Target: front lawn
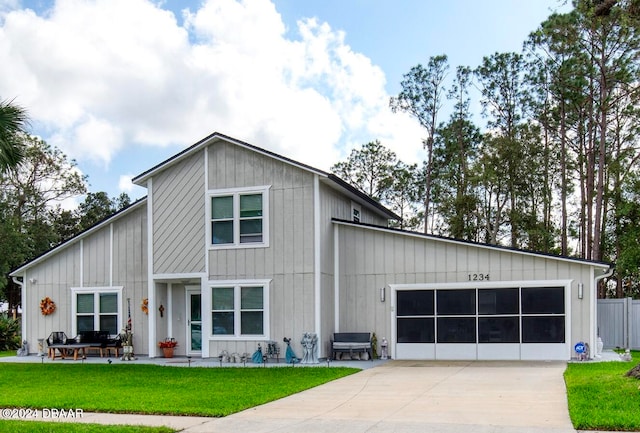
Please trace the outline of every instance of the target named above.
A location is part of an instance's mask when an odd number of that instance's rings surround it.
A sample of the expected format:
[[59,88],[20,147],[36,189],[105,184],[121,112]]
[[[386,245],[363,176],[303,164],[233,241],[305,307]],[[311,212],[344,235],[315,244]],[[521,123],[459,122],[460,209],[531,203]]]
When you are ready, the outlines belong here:
[[275,400],[359,371],[351,368],[298,367],[254,368],[232,368],[172,367],[151,365],[113,364],[7,364],[0,367],[0,392],[2,407],[77,409],[90,412],[184,415],[220,417]]
[[626,377],[625,373],[638,364],[640,357],[640,352],[634,351],[632,362],[569,363],[564,375],[567,391],[570,416],[574,427],[579,430],[640,431],[640,380],[633,378]]
[[89,424],[75,423],[77,424],[39,421],[2,421],[0,424],[0,433],[30,432],[31,433],[172,433],[176,431],[166,427],[154,427],[134,426],[112,425]]

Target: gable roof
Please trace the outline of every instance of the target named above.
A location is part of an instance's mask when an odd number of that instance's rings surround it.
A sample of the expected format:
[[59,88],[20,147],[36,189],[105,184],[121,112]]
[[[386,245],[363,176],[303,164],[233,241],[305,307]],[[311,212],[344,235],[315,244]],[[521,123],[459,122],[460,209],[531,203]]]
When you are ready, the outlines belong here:
[[440,242],[471,246],[489,250],[509,252],[525,255],[571,262],[579,264],[596,266],[608,270],[612,268],[613,264],[606,262],[585,259],[539,252],[498,245],[493,245],[477,242],[462,240],[435,235],[420,233],[396,228],[379,226],[365,223],[361,223],[335,218],[331,218],[334,224],[359,227],[364,229],[380,231],[432,240]]
[[109,216],[102,220],[97,222],[88,228],[55,246],[10,272],[8,276],[18,276],[26,269],[46,259],[50,256],[73,245],[82,239],[97,231],[125,215],[144,205],[146,205],[147,197],[145,196],[126,207]]
[[181,161],[185,158],[217,141],[224,141],[291,165],[319,176],[321,180],[331,187],[340,191],[346,195],[366,206],[373,211],[384,218],[396,220],[401,220],[401,217],[366,194],[360,191],[335,175],[294,160],[229,136],[218,132],[214,132],[191,146],[135,177],[131,180],[134,184],[145,187],[146,181],[156,174],[165,170]]

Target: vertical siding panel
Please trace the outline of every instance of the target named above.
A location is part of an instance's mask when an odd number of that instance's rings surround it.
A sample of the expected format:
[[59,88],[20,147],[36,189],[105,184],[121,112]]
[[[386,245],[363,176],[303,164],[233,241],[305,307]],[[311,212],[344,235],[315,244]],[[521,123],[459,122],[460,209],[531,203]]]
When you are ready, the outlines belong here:
[[204,168],[203,151],[199,151],[154,177],[153,182],[153,190],[149,193],[153,194],[154,236],[154,272],[161,273],[202,272],[204,268],[204,257],[202,247],[204,240],[205,211],[203,198],[204,184],[203,172]]
[[[377,254],[362,254],[363,259],[365,263],[363,271],[367,274],[372,275],[376,273],[376,269],[375,265]],[[364,236],[364,251],[373,251],[374,247],[374,237],[368,236]]]
[[[284,242],[282,246],[282,267],[279,272],[292,271],[293,269],[294,257],[294,248],[295,236],[293,224],[294,217],[293,212],[286,210],[283,213],[283,240]],[[285,203],[289,206],[293,204],[293,194],[291,188],[285,188],[282,197],[283,202],[282,209]]]
[[[303,217],[304,213],[304,190],[297,187],[292,190],[293,196],[293,216],[292,227],[294,239],[293,240],[293,272],[300,273],[304,272],[304,258],[303,253],[305,249],[305,221]],[[296,176],[296,180],[298,180],[300,176]]]
[[[313,175],[289,164],[224,141],[212,143],[209,149],[209,188],[214,189],[269,186],[269,246],[265,248],[213,249],[208,252],[210,266],[209,279],[217,280],[266,278],[271,280],[270,289],[270,338],[280,343],[283,337],[292,338],[294,350],[298,349],[302,331],[313,331],[315,302],[314,295],[314,250]],[[213,354],[224,348],[251,346],[250,351],[255,350],[255,342],[238,345],[225,345],[215,342],[210,345]],[[324,300],[326,294],[321,291]]]
[[[31,353],[38,350],[38,339],[48,337],[52,331],[64,331],[70,338],[73,324],[71,288],[81,286],[80,275],[80,240],[78,239],[61,248],[51,256],[34,265],[27,270],[26,286],[24,303],[30,307],[25,318],[28,322],[26,335],[22,337],[29,342]],[[85,277],[82,283],[85,287],[106,286],[109,282],[109,249],[110,231],[108,225],[85,236],[82,241],[84,245],[84,270]],[[117,227],[127,226],[129,220],[139,218],[140,213],[134,209],[123,215],[114,222],[114,256],[122,255],[118,251],[127,249],[120,246],[120,234]],[[57,307],[56,312],[49,316],[41,316],[39,308],[39,301],[46,296],[52,297]],[[119,284],[122,275],[127,275],[117,259],[114,265],[114,284]],[[28,282],[32,277],[37,280],[35,284]]]
[[[367,228],[340,225],[340,322],[342,331],[360,330],[377,332],[377,336],[390,338],[391,326],[390,294],[387,302],[381,303],[378,298],[379,288],[391,284],[411,283],[468,282],[468,274],[479,273],[490,274],[490,281],[520,280],[530,272],[533,280],[573,279],[571,298],[572,318],[571,334],[567,333],[567,339],[589,339],[588,310],[584,310],[590,303],[586,295],[584,300],[577,300],[577,284],[582,280],[588,287],[590,266],[543,257],[472,245],[456,244],[424,237],[378,231]],[[364,245],[357,253],[364,255],[364,263],[375,263],[375,272],[371,273],[368,266],[361,267],[362,260],[353,256],[353,245]],[[403,257],[410,257],[412,265],[407,265],[407,260],[400,262],[393,259]]]
[[[315,241],[314,232],[315,217],[314,206],[314,192],[313,185],[308,182],[304,182],[303,195],[303,207],[302,214],[304,223],[303,227],[305,240],[302,252],[303,260],[303,272],[314,272]],[[333,274],[333,228],[328,218],[321,217],[326,224],[321,228],[321,238],[324,246],[331,245],[330,252],[328,247],[321,250],[324,255],[321,259],[323,271]]]

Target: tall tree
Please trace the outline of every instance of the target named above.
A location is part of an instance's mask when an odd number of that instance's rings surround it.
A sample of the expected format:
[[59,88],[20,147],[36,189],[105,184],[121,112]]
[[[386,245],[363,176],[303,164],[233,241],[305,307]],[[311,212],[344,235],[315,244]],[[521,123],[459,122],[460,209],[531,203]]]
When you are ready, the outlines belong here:
[[580,0],[575,2],[575,14],[578,27],[578,44],[588,57],[591,66],[589,95],[592,102],[586,149],[586,170],[587,180],[585,184],[587,200],[587,257],[601,261],[604,257],[603,245],[610,199],[610,191],[608,167],[615,166],[617,157],[614,151],[615,135],[613,119],[616,115],[617,106],[625,101],[631,101],[636,105],[638,96],[639,69],[637,60],[640,52],[640,25],[637,0],[620,0],[603,3],[590,0]]
[[407,230],[415,230],[419,228],[422,222],[417,204],[420,202],[421,192],[420,186],[424,184],[420,180],[418,169],[416,164],[409,165],[399,160],[391,169],[390,175],[386,180],[386,185],[383,203],[401,217],[399,228]]
[[20,164],[24,157],[24,149],[18,135],[26,134],[26,129],[28,122],[28,117],[25,109],[17,105],[10,101],[0,101],[0,174],[15,168]]
[[4,271],[0,279],[0,289],[4,289],[4,298],[8,300],[11,308],[17,307],[20,303],[20,292],[16,284],[8,279],[7,272],[12,269],[46,251],[61,241],[60,235],[54,230],[54,223],[51,210],[60,202],[86,192],[86,178],[77,171],[75,162],[69,159],[59,150],[36,138],[20,135],[25,151],[25,158],[17,169],[8,171],[0,176],[0,219],[4,222],[0,228],[3,233],[0,237],[12,241],[3,244],[3,254],[0,254],[0,270]]
[[426,68],[419,64],[411,68],[410,72],[404,75],[401,84],[402,89],[398,96],[390,98],[390,106],[394,112],[399,111],[407,112],[419,121],[420,125],[426,129],[428,136],[423,142],[423,146],[427,151],[424,194],[424,232],[429,233],[429,220],[432,190],[433,150],[436,134],[438,113],[442,107],[444,91],[444,79],[449,68],[447,55],[439,55],[430,58]]
[[479,129],[471,120],[469,90],[473,73],[469,67],[457,67],[456,77],[448,94],[448,99],[454,102],[454,110],[448,123],[439,127],[436,139],[436,148],[434,154],[434,201],[437,211],[445,226],[443,231],[455,238],[473,241],[478,239],[478,233],[476,183],[474,172],[478,149],[482,140],[482,136]]
[[397,162],[396,154],[392,151],[383,146],[379,140],[376,140],[365,144],[359,149],[353,149],[346,161],[334,164],[331,168],[332,172],[346,181],[356,188],[378,201],[383,199],[391,183],[389,179],[393,168]]
[[505,220],[496,223],[508,225],[510,233],[510,246],[518,248],[523,227],[523,215],[531,204],[526,202],[524,190],[530,186],[531,162],[528,158],[531,129],[525,126],[527,91],[524,80],[524,60],[522,54],[512,53],[496,53],[491,56],[483,58],[482,64],[475,70],[482,96],[481,101],[483,115],[487,118],[487,136],[484,142],[483,152],[491,155],[491,159],[497,156],[500,163],[501,189],[495,199],[499,201],[505,200],[506,206]]
[[118,211],[126,207],[130,204],[130,199],[126,193],[123,193],[111,200],[106,192],[101,192],[93,193],[89,192],[86,196],[83,202],[80,203],[76,212],[78,221],[78,231],[86,230],[95,224],[109,217]]
[[[544,142],[547,155],[547,178],[550,183],[547,189],[548,193],[554,192],[554,172],[557,172],[558,192],[549,196],[549,203],[556,194],[560,203],[560,254],[569,255],[569,223],[571,194],[575,192],[574,180],[577,161],[577,153],[570,150],[576,148],[579,126],[583,124],[582,120],[586,99],[585,89],[587,85],[588,67],[588,60],[576,43],[577,31],[575,14],[552,14],[538,29],[531,34],[525,44],[525,48],[529,55],[529,79],[534,89],[534,117],[541,125],[544,131]],[[546,212],[546,218],[550,218],[551,214]],[[551,225],[548,221],[546,225],[551,229]]]

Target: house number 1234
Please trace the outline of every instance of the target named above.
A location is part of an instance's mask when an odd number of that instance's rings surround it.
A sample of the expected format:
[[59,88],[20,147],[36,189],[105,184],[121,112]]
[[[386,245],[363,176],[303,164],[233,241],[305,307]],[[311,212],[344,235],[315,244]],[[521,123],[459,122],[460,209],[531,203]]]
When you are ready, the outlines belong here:
[[490,278],[489,274],[477,273],[473,273],[475,274],[468,274],[469,281],[486,281],[490,280]]

